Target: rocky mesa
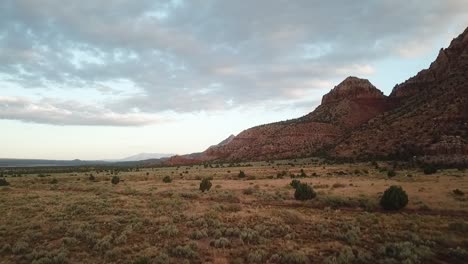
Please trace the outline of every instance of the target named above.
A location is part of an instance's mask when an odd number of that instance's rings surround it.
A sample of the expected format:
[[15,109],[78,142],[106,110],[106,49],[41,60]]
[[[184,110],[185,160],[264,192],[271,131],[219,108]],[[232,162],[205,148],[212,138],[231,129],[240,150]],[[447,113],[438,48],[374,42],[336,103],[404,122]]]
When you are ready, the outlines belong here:
[[172,165],[205,162],[203,161],[217,160],[230,161],[276,159],[298,157],[316,154],[324,148],[337,143],[353,129],[366,122],[370,119],[390,109],[392,105],[385,95],[367,80],[354,77],[348,77],[323,97],[321,105],[307,115],[296,119],[253,127],[242,132],[238,136],[231,137],[219,144],[212,146],[203,152],[180,156],[175,156],[167,162]]
[[242,132],[235,137],[231,136],[220,144],[212,146],[204,152],[172,157],[168,162],[170,165],[196,163],[210,161],[221,161],[225,162],[276,159],[323,155],[340,158],[359,159],[393,158],[398,159],[411,159],[418,158],[448,163],[453,162],[468,162],[468,27],[461,35],[454,39],[446,49],[441,49],[438,56],[428,69],[423,70],[413,77],[395,87],[390,95],[386,96],[367,80],[349,76],[324,96],[320,105],[313,112],[296,119],[253,127]]

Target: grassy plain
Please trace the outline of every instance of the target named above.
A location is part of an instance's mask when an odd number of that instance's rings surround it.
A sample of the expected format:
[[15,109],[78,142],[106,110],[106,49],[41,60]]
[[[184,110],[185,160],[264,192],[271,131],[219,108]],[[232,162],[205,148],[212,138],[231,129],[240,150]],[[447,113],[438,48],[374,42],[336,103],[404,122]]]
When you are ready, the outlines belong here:
[[[369,163],[343,164],[326,164],[315,158],[283,161],[205,166],[201,165],[157,168],[146,168],[116,173],[121,181],[114,186],[110,181],[115,171],[97,171],[47,174],[38,176],[34,174],[6,178],[10,185],[0,189],[0,263],[466,263],[468,254],[468,172],[454,169],[443,170],[427,176],[419,168],[396,169],[396,177],[388,178],[387,171],[391,164],[381,162],[376,166]],[[401,185],[409,197],[409,204],[404,210],[397,212],[384,212],[378,205],[379,198],[390,185]],[[302,169],[307,176],[298,180],[311,184],[318,196],[310,201],[302,202],[294,200],[294,190],[290,185],[292,175],[299,176]],[[203,177],[212,177],[212,189],[204,193],[198,190],[200,182]],[[173,181],[165,184],[162,179],[169,175]],[[241,170],[247,175],[244,179],[237,176]]]

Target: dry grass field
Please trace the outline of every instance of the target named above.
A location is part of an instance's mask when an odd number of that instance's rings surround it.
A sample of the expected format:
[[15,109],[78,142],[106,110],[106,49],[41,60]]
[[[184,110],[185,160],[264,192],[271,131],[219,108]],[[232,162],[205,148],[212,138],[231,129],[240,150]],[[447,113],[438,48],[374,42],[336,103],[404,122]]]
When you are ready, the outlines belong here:
[[[468,172],[454,169],[442,170],[427,176],[419,169],[396,169],[396,176],[388,178],[386,168],[391,165],[382,162],[375,166],[368,163],[344,164],[325,164],[313,159],[209,166],[204,165],[141,169],[116,173],[121,181],[117,184],[110,183],[115,171],[99,171],[49,174],[40,176],[32,174],[5,178],[11,185],[0,188],[0,263],[467,263],[468,254]],[[379,207],[379,198],[390,185],[401,185],[409,197],[409,205],[398,213],[385,211]],[[305,175],[297,179],[313,186],[318,197],[304,202],[294,200],[294,189],[290,186],[291,176],[301,176],[301,168]],[[212,177],[212,189],[203,193],[199,189],[201,178]],[[164,176],[170,176],[173,182],[163,183]],[[240,170],[245,171],[246,177],[238,178]]]

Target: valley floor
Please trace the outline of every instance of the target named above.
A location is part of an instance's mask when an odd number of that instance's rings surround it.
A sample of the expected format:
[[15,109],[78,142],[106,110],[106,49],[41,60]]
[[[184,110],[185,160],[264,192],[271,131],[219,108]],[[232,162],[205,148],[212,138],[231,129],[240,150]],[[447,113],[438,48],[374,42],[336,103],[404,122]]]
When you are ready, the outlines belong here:
[[[62,173],[45,176],[27,175],[20,177],[6,177],[11,186],[0,187],[0,263],[414,263],[467,263],[468,252],[468,172],[454,169],[440,171],[426,176],[418,169],[396,169],[396,177],[387,178],[387,163],[330,165],[311,158],[292,161],[260,162],[217,167],[193,166],[142,169],[117,173],[121,181],[115,185],[111,184],[112,172]],[[400,212],[384,212],[378,205],[380,195],[391,185],[401,185],[409,197],[409,205]],[[302,168],[307,177],[298,180],[311,184],[318,195],[311,201],[302,202],[294,200],[294,189],[289,185],[291,174],[300,175]],[[198,190],[202,177],[212,177],[212,189],[204,193]],[[172,183],[163,183],[164,176],[171,176]],[[238,178],[239,170],[245,171],[246,178]],[[88,179],[92,173],[96,180]]]

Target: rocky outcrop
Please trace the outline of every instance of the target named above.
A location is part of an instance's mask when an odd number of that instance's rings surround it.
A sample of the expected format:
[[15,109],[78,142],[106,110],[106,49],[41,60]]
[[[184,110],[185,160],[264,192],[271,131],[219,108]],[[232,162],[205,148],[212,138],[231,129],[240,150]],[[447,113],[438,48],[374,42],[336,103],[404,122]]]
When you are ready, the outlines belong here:
[[[468,138],[468,27],[462,34],[453,40],[448,48],[440,51],[438,57],[429,67],[403,83],[396,86],[393,90],[389,98],[397,101],[399,106],[375,118],[363,126],[353,131],[350,137],[345,139],[330,152],[332,156],[369,158],[381,156],[400,158],[414,157],[439,156],[447,156],[454,155],[453,159],[458,159],[457,155],[466,155],[465,151]],[[446,163],[449,158],[439,158]]]
[[465,80],[468,68],[468,27],[464,32],[452,41],[447,49],[441,49],[435,61],[431,64],[429,68],[421,71],[415,76],[409,79],[403,83],[395,86],[390,96],[399,97],[408,97],[413,96],[438,83],[451,78],[454,82]]
[[459,136],[442,136],[438,141],[430,145],[427,150],[427,155],[468,155],[468,142]]
[[383,112],[391,108],[391,105],[381,91],[380,91],[367,80],[354,77],[349,77],[324,96],[322,104],[309,114],[300,118],[287,121],[264,125],[245,130],[235,137],[231,137],[219,144],[211,147],[198,155],[192,155],[179,156],[171,159],[172,164],[179,162],[201,162],[211,160],[236,161],[276,159],[298,157],[317,154],[321,150],[338,142],[342,138],[349,133],[350,129],[357,127]]
[[371,159],[381,157],[406,158],[421,157],[421,160],[436,160],[446,162],[455,160],[464,162],[468,160],[468,27],[462,34],[453,40],[447,49],[441,49],[437,58],[429,67],[403,83],[396,86],[388,98],[367,80],[349,76],[323,97],[322,104],[309,114],[297,119],[264,125],[248,129],[238,135],[209,148],[204,152],[170,158],[171,164],[184,164],[217,160],[226,162],[233,161],[263,160],[310,156],[324,153],[336,157]]
[[333,88],[329,93],[323,96],[322,101],[322,105],[347,99],[349,100],[362,99],[381,99],[385,98],[384,94],[373,85],[366,79],[362,79],[355,77],[348,77],[338,85]]

